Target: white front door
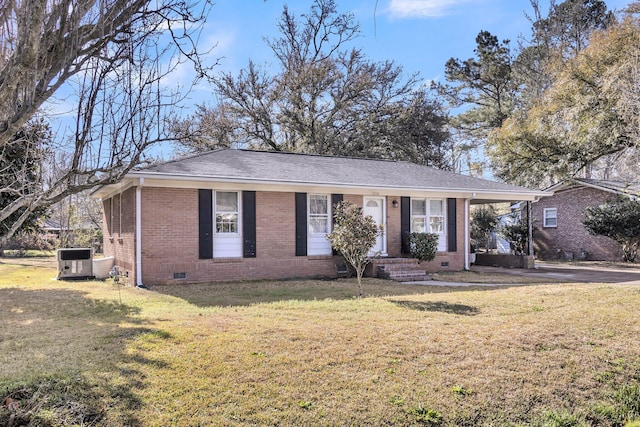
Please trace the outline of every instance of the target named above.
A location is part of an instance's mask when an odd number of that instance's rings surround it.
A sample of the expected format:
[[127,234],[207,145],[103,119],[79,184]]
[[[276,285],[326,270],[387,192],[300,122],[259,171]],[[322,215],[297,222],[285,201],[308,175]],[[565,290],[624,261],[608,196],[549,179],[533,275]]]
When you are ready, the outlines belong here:
[[377,237],[376,242],[369,254],[370,256],[381,255],[386,255],[386,234],[385,211],[385,199],[382,197],[365,197],[363,202],[364,208],[362,213],[366,216],[371,216],[377,225],[383,227],[383,232]]

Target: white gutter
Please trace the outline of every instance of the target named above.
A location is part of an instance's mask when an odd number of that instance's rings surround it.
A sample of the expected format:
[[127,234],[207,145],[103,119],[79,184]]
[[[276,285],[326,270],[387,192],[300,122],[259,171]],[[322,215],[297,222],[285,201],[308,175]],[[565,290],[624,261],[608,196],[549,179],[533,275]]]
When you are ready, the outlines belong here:
[[137,186],[136,187],[136,205],[135,209],[136,211],[135,215],[136,239],[135,255],[136,259],[136,287],[144,288],[142,281],[142,263],[141,254],[142,250],[141,233],[142,226],[141,223],[141,190],[144,183],[144,178],[141,177]]
[[469,260],[470,248],[470,238],[469,231],[470,217],[469,213],[470,209],[470,202],[476,197],[476,193],[474,192],[471,197],[465,199],[464,206],[464,270],[469,272],[470,268]]

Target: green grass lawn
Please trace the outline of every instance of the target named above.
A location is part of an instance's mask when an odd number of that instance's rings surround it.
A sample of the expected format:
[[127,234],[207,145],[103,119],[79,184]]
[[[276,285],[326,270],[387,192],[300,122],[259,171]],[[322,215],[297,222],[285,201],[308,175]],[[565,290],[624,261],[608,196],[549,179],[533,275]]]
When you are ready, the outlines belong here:
[[[55,263],[46,259],[0,259],[0,425],[193,426],[205,425],[222,426],[415,426],[622,426],[640,417],[640,287],[624,285],[545,283],[498,287],[456,288],[404,285],[372,279],[364,280],[365,298],[353,298],[357,291],[355,280],[258,282],[153,287],[150,291],[116,287],[109,281],[56,282]],[[486,283],[509,283],[520,278],[496,276],[477,280]]]

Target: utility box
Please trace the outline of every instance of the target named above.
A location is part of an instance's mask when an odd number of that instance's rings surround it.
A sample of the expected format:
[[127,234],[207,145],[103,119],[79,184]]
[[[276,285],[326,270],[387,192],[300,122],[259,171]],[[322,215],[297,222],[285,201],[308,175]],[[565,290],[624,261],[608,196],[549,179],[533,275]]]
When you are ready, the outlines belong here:
[[93,278],[93,253],[91,248],[66,248],[57,250],[58,272],[58,279],[66,279],[68,280]]

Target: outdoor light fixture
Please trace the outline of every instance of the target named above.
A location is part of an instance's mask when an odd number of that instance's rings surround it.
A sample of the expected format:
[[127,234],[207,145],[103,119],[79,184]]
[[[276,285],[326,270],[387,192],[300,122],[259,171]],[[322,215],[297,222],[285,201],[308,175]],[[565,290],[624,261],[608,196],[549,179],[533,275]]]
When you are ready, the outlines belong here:
[[393,201],[392,199],[392,206],[395,208],[399,207],[398,206],[398,201],[394,199]]

